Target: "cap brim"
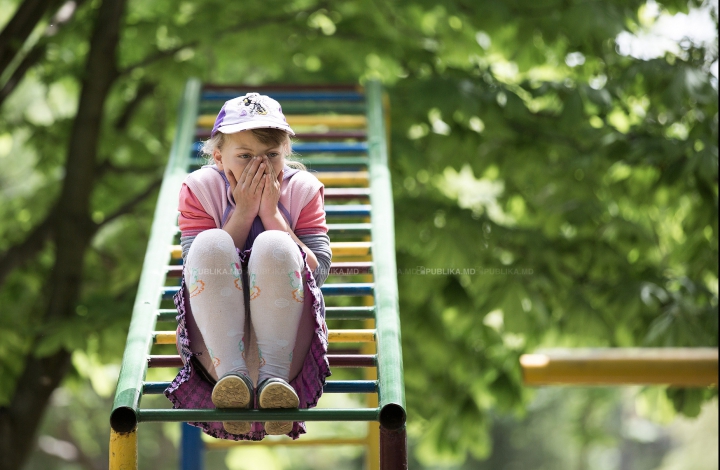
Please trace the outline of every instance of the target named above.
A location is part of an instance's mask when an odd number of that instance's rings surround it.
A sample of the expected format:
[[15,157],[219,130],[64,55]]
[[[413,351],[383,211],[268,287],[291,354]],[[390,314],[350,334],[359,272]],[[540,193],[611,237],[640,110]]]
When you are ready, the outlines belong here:
[[294,137],[295,134],[289,125],[279,126],[277,122],[271,121],[254,120],[247,122],[218,127],[218,131],[225,134],[231,134],[247,130],[262,128],[273,128],[285,131],[285,132]]

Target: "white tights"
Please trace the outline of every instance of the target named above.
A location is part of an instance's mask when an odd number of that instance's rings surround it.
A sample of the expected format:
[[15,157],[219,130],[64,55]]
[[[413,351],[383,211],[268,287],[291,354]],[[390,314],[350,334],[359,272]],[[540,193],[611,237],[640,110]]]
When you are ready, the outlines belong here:
[[[249,343],[246,332],[255,331],[260,360],[258,374],[258,383],[271,376],[288,380],[304,300],[303,261],[297,245],[287,232],[267,229],[255,239],[248,265],[248,286],[242,286],[242,267],[232,239],[228,233],[219,229],[211,229],[200,233],[192,243],[186,259],[185,274],[192,314],[204,341],[218,377],[230,372],[238,372],[249,375],[245,358]],[[244,288],[248,290],[250,317],[253,329],[246,328],[245,301]]]

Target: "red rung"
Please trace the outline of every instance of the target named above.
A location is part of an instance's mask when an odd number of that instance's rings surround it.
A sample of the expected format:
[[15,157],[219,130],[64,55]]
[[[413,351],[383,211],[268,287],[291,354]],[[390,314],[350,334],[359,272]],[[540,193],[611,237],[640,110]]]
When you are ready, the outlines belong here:
[[330,274],[339,275],[368,274],[372,269],[372,262],[332,262],[330,269]]
[[324,188],[324,199],[345,199],[368,198],[370,194],[369,188]]

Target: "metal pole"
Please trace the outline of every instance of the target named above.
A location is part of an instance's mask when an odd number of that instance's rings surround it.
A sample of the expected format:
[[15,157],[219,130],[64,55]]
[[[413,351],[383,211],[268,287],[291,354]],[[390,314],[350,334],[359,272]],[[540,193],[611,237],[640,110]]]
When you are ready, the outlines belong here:
[[407,445],[407,436],[405,426],[397,430],[391,430],[381,426],[380,429],[380,470],[408,470]]
[[186,167],[195,126],[195,118],[200,88],[200,81],[192,79],[187,82],[178,113],[178,127],[161,188],[154,216],[150,239],[146,253],[134,307],[110,420],[112,428],[118,432],[128,432],[135,428],[138,421],[138,411],[142,390],[142,385],[147,369],[147,356],[152,346],[152,333],[155,327],[158,306],[161,299],[161,290],[165,277],[164,267],[168,264],[170,256],[169,246],[175,233],[177,198],[182,182],[186,175]]
[[371,81],[366,86],[368,109],[368,141],[370,164],[372,216],[372,250],[375,263],[375,286],[376,324],[378,339],[378,369],[379,391],[380,423],[388,429],[400,429],[404,427],[406,419],[403,374],[397,280],[397,270],[395,257],[394,214],[391,184],[388,162],[387,145],[383,115],[382,90],[379,82]]
[[192,426],[187,423],[182,423],[181,426],[180,464],[181,470],[203,470],[204,466],[204,457],[205,449],[202,441],[200,428]]
[[138,470],[137,435],[137,427],[130,432],[120,433],[111,429],[109,449],[109,470]]

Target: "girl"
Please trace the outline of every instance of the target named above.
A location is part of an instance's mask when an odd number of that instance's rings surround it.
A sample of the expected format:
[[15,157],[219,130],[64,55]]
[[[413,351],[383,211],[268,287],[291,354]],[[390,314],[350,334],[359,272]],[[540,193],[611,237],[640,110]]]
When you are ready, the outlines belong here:
[[[178,314],[178,349],[185,364],[165,393],[176,408],[308,408],[316,405],[329,372],[324,303],[320,287],[328,275],[331,256],[323,203],[323,185],[300,164],[289,165],[286,159],[291,153],[290,138],[294,133],[284,118],[280,105],[268,96],[250,93],[226,102],[217,117],[209,140],[204,143],[203,150],[214,162],[188,175],[181,189],[179,224],[184,263],[182,286],[175,298]],[[305,432],[304,423],[282,422],[253,423],[239,421],[218,423],[192,423],[217,438],[261,440],[266,434],[287,434],[294,439]]]

